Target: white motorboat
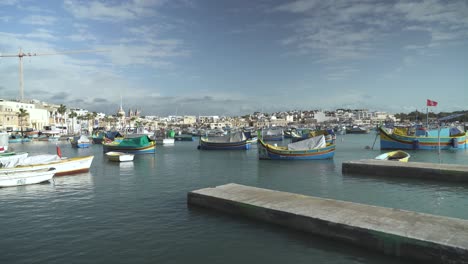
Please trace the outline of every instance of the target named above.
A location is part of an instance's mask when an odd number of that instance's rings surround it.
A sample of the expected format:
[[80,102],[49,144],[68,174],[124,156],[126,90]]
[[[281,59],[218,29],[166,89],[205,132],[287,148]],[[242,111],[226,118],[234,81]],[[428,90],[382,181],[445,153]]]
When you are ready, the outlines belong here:
[[134,154],[126,153],[122,152],[110,151],[112,152],[107,152],[106,155],[110,161],[122,162],[129,161],[133,161],[134,157]]
[[0,171],[0,187],[7,187],[24,185],[33,184],[49,181],[52,179],[57,169],[52,168],[48,168],[29,170],[31,169],[14,168],[16,169],[10,169],[7,171]]

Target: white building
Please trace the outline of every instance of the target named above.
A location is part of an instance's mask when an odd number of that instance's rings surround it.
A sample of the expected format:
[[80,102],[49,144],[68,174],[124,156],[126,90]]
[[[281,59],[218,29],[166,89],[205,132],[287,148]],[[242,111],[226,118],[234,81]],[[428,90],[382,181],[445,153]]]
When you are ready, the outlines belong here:
[[[11,116],[11,112],[14,112],[17,116],[21,109],[23,109],[29,114],[27,120],[28,120],[27,124],[23,124],[23,127],[27,127],[32,128],[38,130],[42,130],[44,126],[50,125],[49,122],[50,114],[47,109],[41,108],[39,104],[19,102],[15,101],[9,101],[0,99],[0,113],[7,113],[9,112],[8,116]],[[6,114],[2,114],[2,116],[0,119],[0,130],[6,130],[8,126],[14,129],[12,130],[19,130],[19,124],[12,123],[11,120],[7,120],[3,118]]]

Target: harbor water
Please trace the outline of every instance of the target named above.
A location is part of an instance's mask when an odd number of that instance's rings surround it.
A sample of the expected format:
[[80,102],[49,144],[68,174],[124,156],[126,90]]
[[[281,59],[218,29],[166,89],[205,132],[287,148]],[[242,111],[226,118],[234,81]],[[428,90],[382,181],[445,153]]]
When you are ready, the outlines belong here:
[[[256,145],[248,151],[209,151],[197,150],[198,142],[177,142],[172,146],[158,146],[155,154],[138,155],[133,162],[118,163],[107,161],[100,144],[84,149],[73,149],[66,140],[58,143],[64,156],[95,155],[94,160],[89,173],[58,177],[50,183],[0,189],[0,263],[370,263],[410,263],[342,243],[277,226],[199,208],[187,207],[187,193],[193,190],[230,183],[234,183],[307,195],[420,212],[464,219],[468,219],[468,185],[397,177],[373,177],[361,175],[341,175],[341,162],[374,157],[380,154],[378,137],[373,150],[364,148],[373,145],[376,134],[338,136],[334,160],[302,161],[272,161],[258,160]],[[448,151],[410,151],[411,161],[468,164],[468,150]],[[56,153],[55,143],[33,142],[21,144],[9,144],[16,151],[27,151],[32,155],[42,153]]]

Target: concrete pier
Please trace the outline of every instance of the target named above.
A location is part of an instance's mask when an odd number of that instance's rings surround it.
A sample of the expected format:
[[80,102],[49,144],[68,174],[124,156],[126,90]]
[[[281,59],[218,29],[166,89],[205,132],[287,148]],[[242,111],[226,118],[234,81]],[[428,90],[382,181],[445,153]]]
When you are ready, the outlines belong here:
[[385,254],[427,263],[468,263],[468,220],[458,219],[355,203],[307,196],[240,185],[231,183],[213,188],[207,188],[193,191],[188,193],[188,204],[212,209],[231,214],[244,216],[308,232],[328,238],[334,239],[381,252]]
[[418,178],[435,180],[459,182],[468,182],[468,165],[446,164],[415,162],[406,162],[388,161],[369,159],[364,160],[348,161],[342,163],[342,174],[357,174],[379,176],[414,178]]

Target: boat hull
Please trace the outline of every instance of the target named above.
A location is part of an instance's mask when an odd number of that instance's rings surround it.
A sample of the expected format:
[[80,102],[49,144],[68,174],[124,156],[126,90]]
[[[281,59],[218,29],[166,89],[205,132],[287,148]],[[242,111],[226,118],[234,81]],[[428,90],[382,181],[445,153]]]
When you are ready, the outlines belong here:
[[91,143],[71,143],[72,147],[77,148],[89,148],[91,145]]
[[[381,128],[379,128],[380,136],[380,149],[399,149],[414,150],[418,149],[425,150],[437,150],[439,147],[439,137],[427,137],[423,136],[419,137],[413,136],[406,136],[394,134],[390,134],[385,131]],[[466,149],[466,135],[463,136],[449,137],[440,137],[440,149],[444,150],[451,149]]]
[[335,150],[335,145],[329,145],[323,148],[314,149],[310,150],[283,150],[271,147],[270,145],[265,143],[261,140],[259,140],[258,151],[259,159],[264,160],[314,160],[333,159]]
[[121,162],[132,161],[133,161],[135,155],[121,152],[107,152],[106,155],[109,161]]
[[194,141],[194,139],[192,135],[176,135],[175,137],[174,135],[174,139],[177,141]]
[[410,158],[410,154],[406,152],[400,150],[394,151],[393,151],[381,154],[374,159],[381,160],[399,161],[402,162],[408,162],[409,158]]
[[11,170],[8,172],[0,172],[0,187],[9,187],[25,185],[41,183],[41,182],[50,181],[53,177],[55,173],[55,169],[44,168],[46,169],[26,170]]
[[55,176],[60,176],[88,172],[92,163],[94,156],[82,156],[80,157],[66,158],[59,160],[41,163],[35,164],[21,165],[14,168],[8,169],[9,168],[4,169],[0,169],[0,172],[14,171],[16,169],[32,170],[36,169],[55,168]]
[[103,148],[105,152],[113,151],[118,152],[122,152],[132,154],[154,154],[156,145],[155,145],[153,141],[152,144],[149,146],[141,147],[137,148],[119,147],[118,145],[114,146],[110,146],[105,144],[103,144]]
[[175,139],[173,138],[168,138],[158,139],[158,137],[155,141],[157,145],[173,145],[175,143]]
[[200,144],[198,148],[204,150],[247,150],[251,148],[251,143],[247,142],[247,140],[242,141],[238,142],[211,142],[200,139]]

